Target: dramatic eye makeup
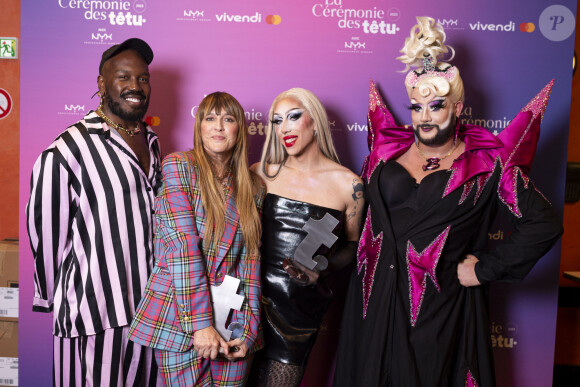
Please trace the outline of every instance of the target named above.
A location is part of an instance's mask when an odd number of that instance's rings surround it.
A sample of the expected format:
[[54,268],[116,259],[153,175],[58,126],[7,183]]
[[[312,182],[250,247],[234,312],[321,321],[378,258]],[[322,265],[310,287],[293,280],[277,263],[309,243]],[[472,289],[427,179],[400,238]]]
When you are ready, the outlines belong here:
[[272,125],[276,127],[277,127],[283,122],[283,118],[282,117],[278,115],[274,115],[273,119],[271,121]]
[[[445,99],[437,99],[428,103],[427,106],[428,107],[430,111],[437,111],[446,107]],[[411,103],[411,104],[412,105],[408,106],[408,109],[413,111],[418,112],[422,111],[424,105],[419,103]]]
[[292,121],[295,121],[299,119],[303,115],[304,111],[303,110],[299,110],[295,109],[287,113],[287,118]]
[[[303,110],[299,108],[294,108],[287,112],[285,118],[290,121],[296,121],[300,119],[304,113],[304,110]],[[273,118],[270,122],[276,127],[277,127],[284,121],[284,117],[278,113],[275,113]]]
[[428,105],[431,111],[436,111],[444,108],[446,106],[444,98],[439,100],[435,100],[431,101]]
[[407,109],[412,110],[416,112],[420,112],[422,108],[422,105],[417,103],[413,103],[409,106],[407,106]]

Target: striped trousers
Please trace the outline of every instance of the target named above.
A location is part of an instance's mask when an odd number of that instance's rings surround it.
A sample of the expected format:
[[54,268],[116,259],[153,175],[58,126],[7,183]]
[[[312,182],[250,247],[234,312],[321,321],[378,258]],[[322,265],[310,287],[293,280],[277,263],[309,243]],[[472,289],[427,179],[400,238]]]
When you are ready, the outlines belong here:
[[53,385],[66,387],[71,386],[86,387],[108,386],[126,387],[124,386],[146,387],[163,386],[163,382],[157,368],[152,349],[138,345],[127,339],[129,326],[108,329],[95,335],[68,338],[54,337],[53,354]]

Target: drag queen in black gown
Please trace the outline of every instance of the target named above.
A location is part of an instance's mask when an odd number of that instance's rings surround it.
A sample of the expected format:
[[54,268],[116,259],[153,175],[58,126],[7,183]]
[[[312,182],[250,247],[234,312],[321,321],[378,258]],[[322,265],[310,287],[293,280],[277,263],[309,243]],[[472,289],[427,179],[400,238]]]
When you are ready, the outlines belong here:
[[[463,84],[457,68],[439,60],[448,50],[443,29],[434,19],[420,17],[405,43],[400,60],[414,68],[407,74],[405,81],[409,97],[412,126],[398,126],[372,82],[369,95],[369,154],[361,176],[365,179],[368,209],[357,256],[357,270],[353,271],[345,305],[338,349],[334,386],[406,386],[487,387],[495,385],[487,296],[489,283],[496,281],[518,281],[524,278],[534,265],[554,244],[563,230],[556,213],[528,176],[539,136],[540,125],[552,86],[552,81],[523,108],[497,137],[484,128],[459,122],[464,100]],[[511,235],[493,249],[488,249],[488,232],[493,221],[502,212],[513,224]]]
[[359,177],[340,164],[333,145],[326,113],[318,98],[308,90],[296,88],[282,93],[273,102],[269,115],[270,122],[261,161],[252,167],[264,180],[268,190],[262,213],[262,323],[266,347],[257,354],[249,384],[263,386],[296,386],[300,384],[309,355],[326,311],[332,298],[332,293],[324,282],[324,277],[353,261],[360,232],[363,203],[362,193],[363,187]]

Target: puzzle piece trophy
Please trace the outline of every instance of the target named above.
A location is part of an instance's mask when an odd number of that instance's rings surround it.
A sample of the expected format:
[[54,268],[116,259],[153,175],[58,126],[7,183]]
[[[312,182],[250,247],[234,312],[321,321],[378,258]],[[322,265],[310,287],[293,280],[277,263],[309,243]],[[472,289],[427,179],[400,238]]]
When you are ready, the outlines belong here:
[[[243,331],[243,327],[239,322],[235,321],[231,322],[226,329],[226,324],[231,310],[234,309],[240,311],[244,300],[244,296],[238,295],[237,291],[240,283],[240,279],[226,275],[221,285],[217,286],[211,285],[210,290],[213,304],[215,328],[225,341],[229,341],[240,337]],[[231,352],[237,352],[237,347],[232,347]]]

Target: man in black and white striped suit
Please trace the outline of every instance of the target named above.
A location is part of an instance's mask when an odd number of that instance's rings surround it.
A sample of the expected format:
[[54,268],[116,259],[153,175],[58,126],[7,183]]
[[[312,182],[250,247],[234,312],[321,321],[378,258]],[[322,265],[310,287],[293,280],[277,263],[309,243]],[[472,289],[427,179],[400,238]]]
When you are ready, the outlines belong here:
[[53,313],[54,355],[54,384],[72,386],[153,386],[161,383],[151,350],[127,340],[127,331],[153,265],[153,246],[152,241],[154,197],[160,185],[160,150],[157,136],[142,120],[148,108],[151,91],[148,66],[153,58],[153,52],[146,42],[134,37],[103,52],[97,80],[101,101],[100,106],[63,132],[40,156],[34,166],[31,181],[31,194],[27,209],[27,226],[34,259],[34,292],[33,311]]

